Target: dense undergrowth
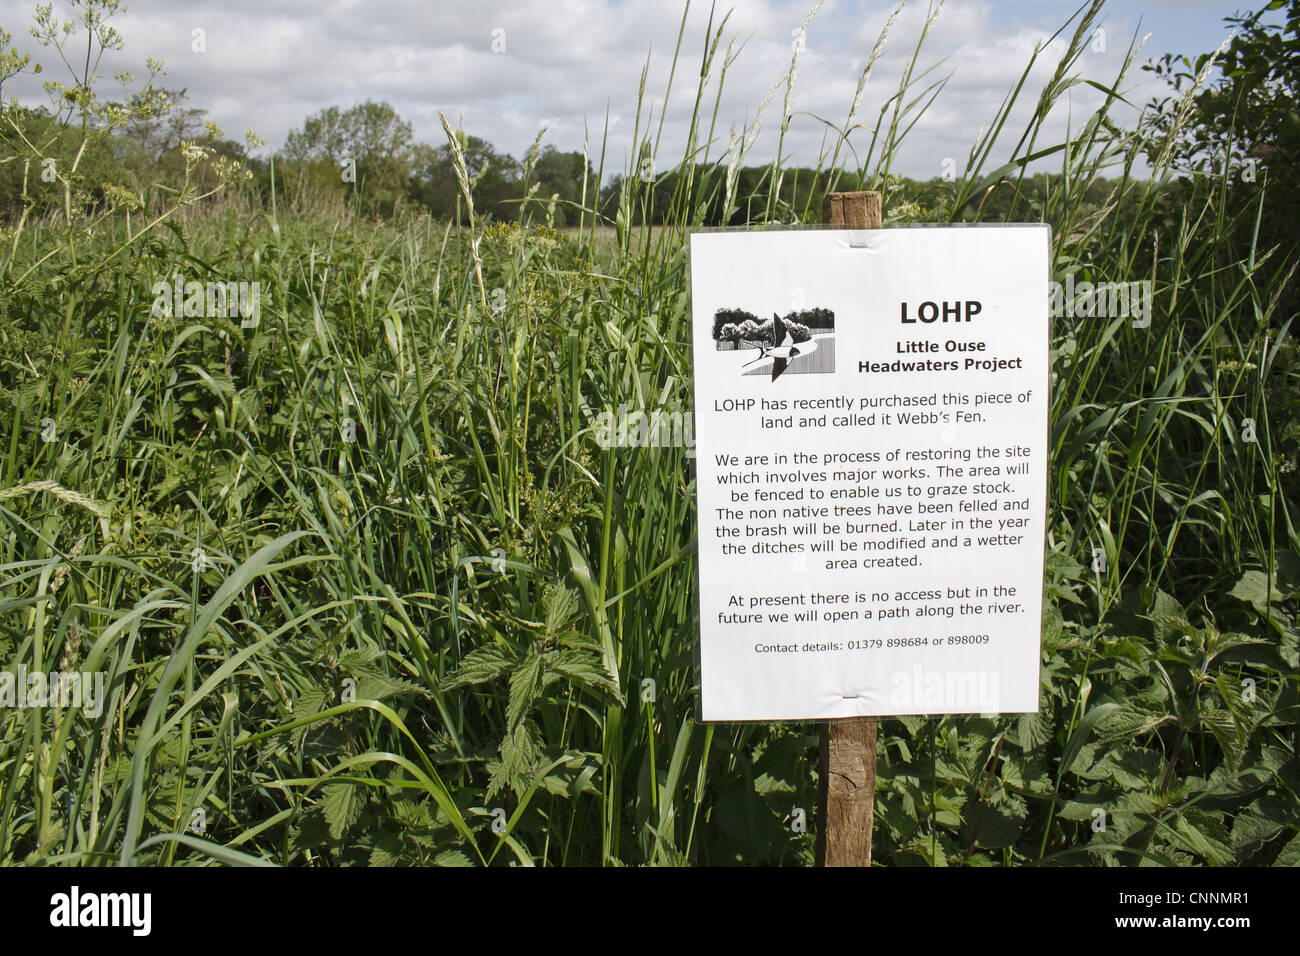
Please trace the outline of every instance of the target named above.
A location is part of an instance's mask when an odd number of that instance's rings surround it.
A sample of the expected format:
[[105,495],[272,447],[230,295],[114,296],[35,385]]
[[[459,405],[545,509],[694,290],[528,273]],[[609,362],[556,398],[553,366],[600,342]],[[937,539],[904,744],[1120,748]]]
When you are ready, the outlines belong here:
[[[554,232],[543,196],[524,204],[523,225],[480,222],[466,202],[460,222],[375,223],[214,206],[185,185],[157,222],[121,204],[82,209],[69,171],[65,219],[11,222],[0,238],[0,660],[6,670],[106,673],[104,708],[0,707],[0,864],[275,862],[280,864],[499,863],[810,863],[816,824],[815,726],[697,722],[692,461],[687,447],[601,448],[592,433],[602,411],[690,409],[687,233],[704,198],[776,223],[816,216],[732,191],[749,130],[716,163],[698,164],[722,70],[733,65],[721,26],[704,39],[700,108],[667,214],[646,214],[655,191],[627,175],[615,221]],[[874,858],[882,864],[1300,864],[1298,663],[1300,371],[1291,319],[1273,309],[1296,264],[1266,248],[1227,254],[1226,179],[1174,180],[1166,166],[1131,175],[1152,142],[1109,121],[1113,96],[1062,144],[1044,145],[1043,119],[1071,86],[1098,4],[1061,34],[1069,46],[1022,136],[1004,123],[1023,90],[1011,96],[959,176],[918,203],[890,172],[927,81],[910,73],[883,113],[853,135],[873,140],[853,178],[884,192],[887,224],[983,220],[994,189],[1002,219],[1052,223],[1056,271],[1088,282],[1153,282],[1151,323],[1080,316],[1055,321],[1041,711],[1037,716],[882,720]],[[154,285],[196,281],[260,283],[257,323],[158,306]],[[1053,158],[1060,171],[1022,190],[1028,157]],[[780,196],[782,170],[774,162],[766,187]],[[985,168],[1018,138],[1008,166]]]

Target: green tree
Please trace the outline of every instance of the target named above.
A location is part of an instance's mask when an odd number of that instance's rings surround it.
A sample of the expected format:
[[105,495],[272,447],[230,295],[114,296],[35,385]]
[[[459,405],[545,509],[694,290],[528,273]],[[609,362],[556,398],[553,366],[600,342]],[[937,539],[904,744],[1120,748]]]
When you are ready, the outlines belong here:
[[319,186],[324,187],[331,179],[342,186],[345,181],[342,175],[329,172],[328,168],[355,170],[355,184],[361,195],[363,209],[370,213],[392,213],[406,194],[416,155],[413,145],[411,124],[403,119],[391,105],[367,100],[346,110],[331,106],[307,118],[303,127],[288,134],[284,151],[286,159],[311,169]]
[[549,144],[539,153],[528,182],[522,183],[525,192],[534,182],[538,184],[537,198],[545,202],[556,196],[554,226],[575,225],[581,216],[578,206],[583,200],[584,178],[587,192],[586,200],[589,205],[595,205],[598,184],[594,168],[579,151],[561,152]]
[[[1253,13],[1226,18],[1236,33],[1214,65],[1218,72],[1187,104],[1189,115],[1182,114],[1181,97],[1211,67],[1211,52],[1194,58],[1169,54],[1144,68],[1167,81],[1174,95],[1152,101],[1148,129],[1152,136],[1148,152],[1153,159],[1168,152],[1176,165],[1198,179],[1221,183],[1225,193],[1223,210],[1232,227],[1231,254],[1243,258],[1253,244],[1259,255],[1274,247],[1280,254],[1279,263],[1293,262],[1300,251],[1300,171],[1296,168],[1300,153],[1300,0],[1274,0]],[[1300,307],[1294,280],[1281,303],[1284,319]]]
[[[462,148],[473,191],[476,213],[498,219],[516,219],[518,209],[517,200],[522,196],[520,164],[509,154],[499,153],[487,140],[463,133]],[[449,219],[455,218],[460,190],[455,174],[453,157],[449,144],[436,147],[420,144],[415,148],[412,173],[409,179],[409,195],[436,216]]]

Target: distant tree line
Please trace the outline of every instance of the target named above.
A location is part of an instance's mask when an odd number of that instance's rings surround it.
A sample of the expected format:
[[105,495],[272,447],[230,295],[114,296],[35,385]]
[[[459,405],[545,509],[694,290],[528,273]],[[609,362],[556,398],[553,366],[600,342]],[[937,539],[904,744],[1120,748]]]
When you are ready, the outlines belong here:
[[[763,320],[745,309],[724,308],[715,313],[713,324],[713,337],[721,346],[729,345],[731,349],[739,348],[746,342],[770,342],[774,341],[773,328],[775,314]],[[795,342],[808,341],[814,334],[834,329],[834,313],[824,307],[805,310],[794,310],[781,317],[781,321]]]
[[[819,307],[805,310],[793,310],[780,317],[785,325],[798,324],[814,330],[823,332],[834,329],[834,313],[828,309]],[[738,325],[749,322],[770,327],[772,318],[761,319],[756,315],[744,309],[724,308],[716,311],[713,322],[713,334],[715,339],[719,337],[721,330],[728,324]]]
[[[462,132],[457,134],[478,217],[514,222],[523,214],[558,227],[577,225],[583,206],[596,211],[602,222],[648,225],[687,221],[699,226],[739,226],[758,222],[819,222],[822,195],[829,189],[885,188],[887,214],[898,210],[909,221],[940,221],[954,184],[889,177],[889,183],[866,182],[853,173],[761,166],[728,170],[723,162],[687,164],[657,173],[650,169],[631,177],[616,174],[600,187],[597,171],[582,153],[535,145],[522,160],[499,150],[484,138]],[[345,109],[334,105],[307,117],[273,159],[276,202],[295,210],[351,205],[368,218],[393,218],[407,212],[424,212],[449,221],[464,213],[454,151],[448,142],[435,146],[414,140],[412,127],[389,103],[368,101]],[[250,156],[246,144],[220,135],[182,90],[162,90],[164,107],[144,111],[121,130],[92,140],[79,164],[86,189],[74,199],[90,207],[103,200],[106,188],[125,188],[149,203],[159,184],[177,183],[186,173],[183,142],[244,163],[254,176],[243,187],[246,202],[263,209],[272,201],[272,159]],[[56,164],[70,163],[80,145],[80,130],[66,127],[48,109],[17,106],[14,123],[0,127],[0,157],[24,153],[15,125]],[[0,163],[0,220],[13,221],[22,213],[24,194],[35,197],[37,214],[55,211],[62,201],[62,191],[41,175],[48,172],[29,163]],[[1040,174],[1022,181],[1017,203],[1010,188],[992,188],[972,202],[969,212],[985,221],[1020,218],[1048,193],[1052,175]],[[1103,203],[1107,184],[1098,183],[1096,203]]]
[[[407,211],[424,211],[443,219],[455,218],[461,200],[452,147],[447,143],[436,146],[414,141],[412,128],[390,104],[368,101],[345,109],[335,106],[319,111],[289,134],[284,149],[274,156],[275,187],[281,202],[293,196],[309,198],[303,205],[351,202],[366,216],[389,218]],[[181,147],[183,142],[243,162],[253,174],[247,199],[269,207],[272,194],[272,159],[250,156],[244,143],[214,135],[202,110],[188,106],[186,90],[166,90],[166,107],[133,119],[124,129],[94,141],[79,166],[86,182],[100,184],[75,198],[90,207],[102,201],[107,186],[122,187],[147,198],[156,184],[178,182],[187,167]],[[544,205],[555,227],[576,224],[585,180],[590,206],[599,196],[596,172],[580,152],[563,152],[550,145],[534,149],[523,160],[499,151],[482,137],[458,134],[478,216],[516,221],[523,200]],[[15,107],[15,124],[0,128],[0,156],[21,154],[15,125],[56,165],[70,163],[81,143],[80,129],[65,126],[46,108]],[[22,214],[24,193],[37,199],[37,214],[55,210],[62,201],[62,190],[42,187],[55,181],[42,165],[0,164],[0,219],[11,220]]]

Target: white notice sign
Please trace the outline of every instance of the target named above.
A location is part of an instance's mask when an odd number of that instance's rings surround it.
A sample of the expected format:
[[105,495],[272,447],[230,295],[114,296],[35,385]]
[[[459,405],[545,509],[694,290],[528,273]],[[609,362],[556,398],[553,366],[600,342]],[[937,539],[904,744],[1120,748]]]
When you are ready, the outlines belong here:
[[803,720],[882,715],[1034,712],[1038,707],[1049,384],[1049,227],[1029,226],[699,233],[691,237],[703,714],[705,720]]

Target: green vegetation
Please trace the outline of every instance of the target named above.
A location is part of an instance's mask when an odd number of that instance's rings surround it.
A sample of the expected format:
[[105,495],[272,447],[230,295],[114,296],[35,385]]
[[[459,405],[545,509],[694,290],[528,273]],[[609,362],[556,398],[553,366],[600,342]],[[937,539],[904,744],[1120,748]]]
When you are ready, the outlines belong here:
[[[817,826],[814,725],[701,725],[696,718],[693,474],[686,448],[600,448],[592,430],[607,410],[690,408],[687,230],[709,222],[814,220],[820,188],[882,189],[887,221],[1044,221],[1053,224],[1055,270],[1091,282],[1154,282],[1152,321],[1056,318],[1041,714],[1009,717],[882,720],[874,858],[887,865],[1300,864],[1300,622],[1300,361],[1285,300],[1294,287],[1295,251],[1239,231],[1240,215],[1272,221],[1274,196],[1233,175],[1174,176],[1203,99],[1190,85],[1127,131],[1110,119],[1126,77],[1086,78],[1106,99],[1063,143],[1046,142],[1045,117],[1073,85],[1102,3],[1090,3],[1062,29],[1068,46],[1024,131],[1007,121],[1026,88],[1014,89],[952,182],[908,183],[890,172],[912,123],[940,89],[915,64],[878,117],[847,115],[820,169],[797,175],[774,161],[751,181],[743,178],[754,126],[711,160],[721,79],[734,60],[725,19],[703,36],[697,107],[680,164],[653,155],[658,132],[638,124],[633,139],[664,173],[648,180],[639,163],[602,192],[603,163],[534,151],[513,175],[489,186],[486,144],[452,131],[445,148],[417,150],[397,116],[374,104],[309,120],[285,166],[245,169],[219,129],[191,139],[150,86],[113,104],[94,96],[93,61],[56,94],[67,107],[55,115],[8,104],[0,115],[4,212],[0,251],[0,666],[10,672],[107,673],[103,709],[0,706],[0,864],[651,864],[810,863],[814,837],[788,825],[797,807]],[[260,284],[256,311],[196,314],[160,291],[182,282]],[[336,209],[311,184],[361,142],[389,144],[357,158],[358,184]],[[111,45],[112,0],[85,0],[75,40]],[[416,207],[392,217],[408,162],[443,172],[418,176]],[[0,86],[30,63],[0,35]],[[114,140],[132,122],[158,147],[122,155]],[[532,189],[549,155],[573,187]],[[48,21],[43,43],[52,57],[68,39]],[[1052,175],[1025,172],[1041,158],[1060,164]],[[384,134],[364,141],[366,115]]]

